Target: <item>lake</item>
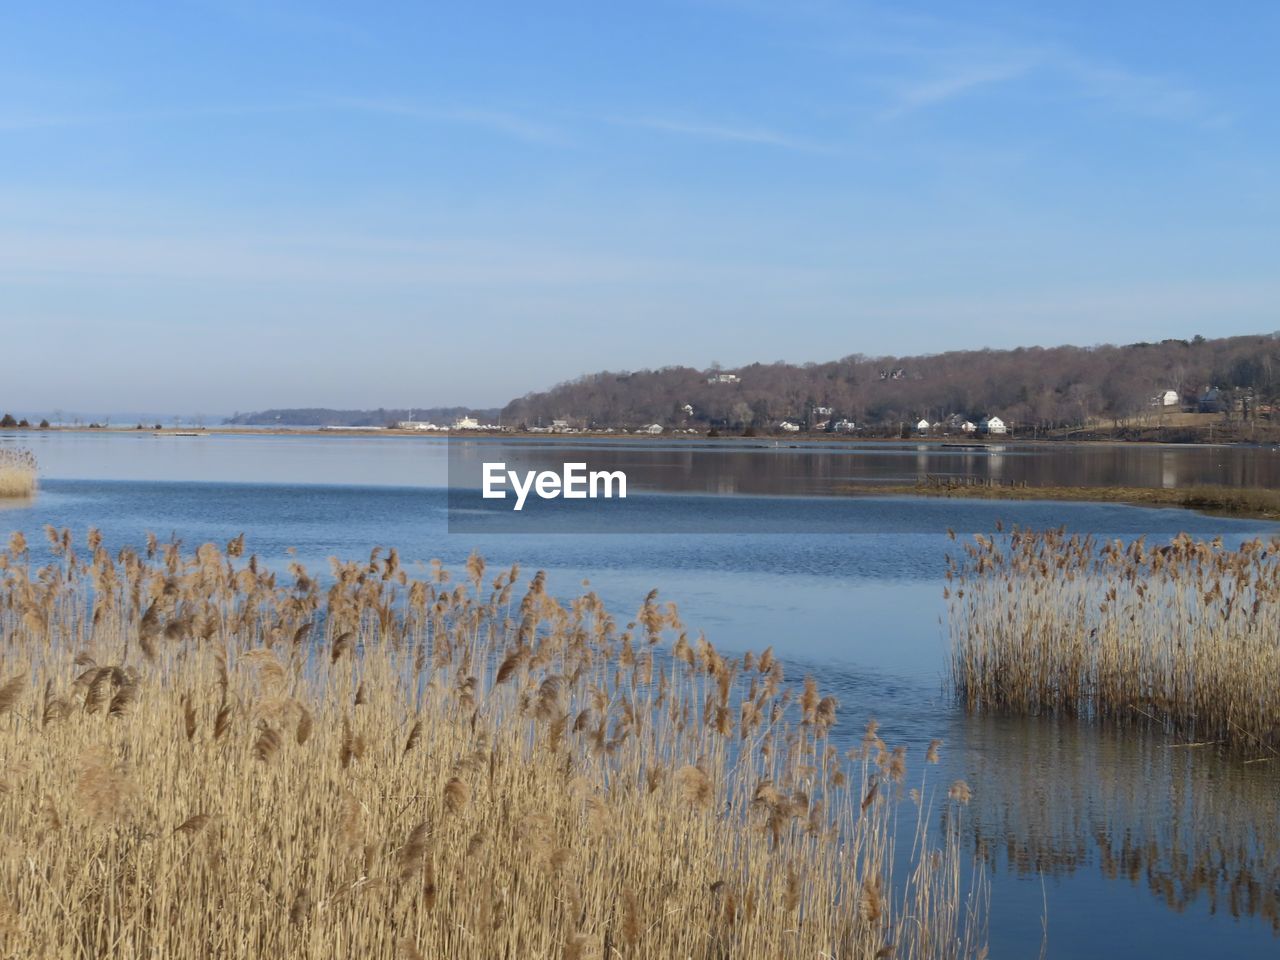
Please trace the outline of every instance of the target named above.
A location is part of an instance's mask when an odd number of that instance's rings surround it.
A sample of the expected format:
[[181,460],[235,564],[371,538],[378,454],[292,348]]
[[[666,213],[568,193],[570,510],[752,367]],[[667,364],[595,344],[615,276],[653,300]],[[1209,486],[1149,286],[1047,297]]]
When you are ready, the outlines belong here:
[[944,739],[942,770],[930,771],[936,787],[962,776],[974,789],[964,828],[971,849],[990,874],[992,956],[1038,955],[1047,919],[1048,956],[1273,956],[1280,947],[1280,763],[1245,763],[1178,747],[1161,736],[1074,722],[967,716],[946,694],[945,556],[957,548],[946,532],[991,532],[998,522],[1155,540],[1179,531],[1234,541],[1280,533],[1277,525],[1118,505],[834,497],[835,487],[853,478],[907,483],[924,474],[992,477],[1036,483],[1174,486],[1207,482],[1272,487],[1280,485],[1280,454],[1271,449],[1118,445],[1018,446],[972,450],[917,444],[803,444],[624,441],[469,441],[453,455],[545,465],[579,458],[636,477],[630,508],[645,520],[636,532],[583,532],[552,514],[533,536],[517,527],[450,533],[449,444],[428,438],[225,434],[191,437],[112,432],[0,434],[0,443],[28,445],[41,461],[43,486],[35,501],[0,509],[0,534],[22,529],[35,546],[45,524],[71,528],[79,543],[94,525],[110,547],[141,544],[147,531],[194,546],[247,532],[247,549],[275,566],[294,558],[322,573],[329,557],[364,558],[375,545],[397,546],[410,573],[425,573],[432,557],[458,569],[475,548],[494,565],[547,570],[549,590],[570,597],[586,579],[621,620],[638,608],[650,588],[678,604],[683,620],[725,652],[775,647],[793,681],[811,672],[840,702],[839,735],[856,741],[868,717],[878,718],[886,741],[907,744],[916,772],[930,738]]

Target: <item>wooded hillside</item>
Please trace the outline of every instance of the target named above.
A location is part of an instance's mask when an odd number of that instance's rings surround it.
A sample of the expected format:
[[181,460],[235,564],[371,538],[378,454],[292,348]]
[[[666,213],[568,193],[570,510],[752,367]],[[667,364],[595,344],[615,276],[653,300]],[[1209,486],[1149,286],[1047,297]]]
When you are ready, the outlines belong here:
[[[1119,346],[1032,348],[951,352],[910,357],[871,357],[855,354],[833,362],[809,364],[759,363],[726,371],[673,367],[656,370],[594,373],[512,401],[503,411],[503,423],[534,425],[564,418],[579,427],[630,427],[651,422],[669,426],[770,427],[786,419],[810,430],[840,418],[889,428],[924,417],[934,422],[956,414],[975,420],[991,413],[1024,428],[1053,428],[1105,419],[1129,419],[1150,410],[1153,396],[1176,390],[1183,408],[1193,408],[1208,387],[1220,388],[1223,410],[1262,411],[1280,395],[1280,333],[1216,339],[1173,340]],[[739,382],[720,382],[720,372],[737,375]],[[815,408],[831,408],[832,414],[815,413]]]

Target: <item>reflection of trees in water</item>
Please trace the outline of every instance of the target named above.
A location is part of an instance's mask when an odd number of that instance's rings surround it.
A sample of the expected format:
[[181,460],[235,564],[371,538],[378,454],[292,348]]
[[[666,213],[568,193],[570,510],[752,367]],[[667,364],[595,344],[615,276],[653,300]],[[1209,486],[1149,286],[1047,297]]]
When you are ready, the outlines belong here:
[[974,718],[967,731],[976,769],[969,776],[976,788],[967,821],[977,853],[993,870],[1006,869],[1020,876],[1067,876],[1095,865],[1103,877],[1143,886],[1177,913],[1202,902],[1210,913],[1264,919],[1280,934],[1280,772],[1273,763],[1247,764],[1217,756],[1208,748],[1184,748],[1130,731],[1036,721]]
[[[503,460],[513,469],[559,469],[565,460],[583,459],[594,469],[623,469],[636,488],[715,492],[728,486],[741,493],[826,493],[851,482],[910,483],[927,476],[999,479],[1036,486],[1187,486],[1204,483],[1264,487],[1280,484],[1280,465],[1270,451],[1251,448],[1162,448],[1105,444],[1048,446],[989,445],[978,451],[935,445],[874,443],[854,445],[761,438],[751,440],[706,442],[696,438],[682,440],[598,441],[579,440],[452,442],[450,453],[457,467],[472,458],[478,479],[478,462]],[[460,483],[466,472],[453,478]]]

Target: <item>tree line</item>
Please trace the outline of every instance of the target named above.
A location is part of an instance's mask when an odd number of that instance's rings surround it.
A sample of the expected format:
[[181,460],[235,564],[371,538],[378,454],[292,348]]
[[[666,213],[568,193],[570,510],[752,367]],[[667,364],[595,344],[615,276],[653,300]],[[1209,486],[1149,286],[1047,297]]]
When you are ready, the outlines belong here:
[[1153,398],[1175,390],[1179,409],[1195,409],[1211,387],[1221,410],[1265,411],[1280,395],[1280,333],[1209,339],[1200,336],[1124,345],[1037,347],[956,351],[928,355],[871,357],[856,353],[824,364],[755,363],[728,371],[675,366],[652,370],[593,373],[511,401],[502,411],[503,423],[533,426],[563,419],[580,428],[629,427],[651,423],[728,429],[769,428],[786,419],[806,429],[828,428],[839,419],[891,430],[924,418],[934,422],[954,415],[974,419],[994,414],[1025,429],[1047,429],[1134,418],[1153,410]]

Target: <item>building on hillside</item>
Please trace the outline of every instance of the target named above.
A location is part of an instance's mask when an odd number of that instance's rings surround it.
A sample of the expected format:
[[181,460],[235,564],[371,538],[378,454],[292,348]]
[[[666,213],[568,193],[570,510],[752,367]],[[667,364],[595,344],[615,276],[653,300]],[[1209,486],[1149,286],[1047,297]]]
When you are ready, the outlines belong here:
[[691,404],[685,403],[680,408],[686,417],[691,417],[694,413],[694,409]]
[[991,435],[1002,435],[1007,434],[1008,428],[1005,422],[997,416],[993,415],[988,417],[983,418],[978,425],[979,432]]
[[1151,399],[1150,404],[1153,407],[1176,407],[1180,405],[1180,397],[1176,390],[1169,389],[1157,394]]
[[801,428],[797,424],[784,420],[777,425],[779,429],[785,432],[799,432]]
[[813,409],[813,414],[817,417],[831,417],[834,411],[832,407],[826,406],[815,406]]
[[1221,390],[1214,385],[1204,390],[1197,403],[1198,413],[1227,413],[1228,406],[1227,401]]
[[717,373],[712,375],[707,379],[707,383],[712,384],[736,384],[741,382],[739,377],[735,374],[729,373]]

